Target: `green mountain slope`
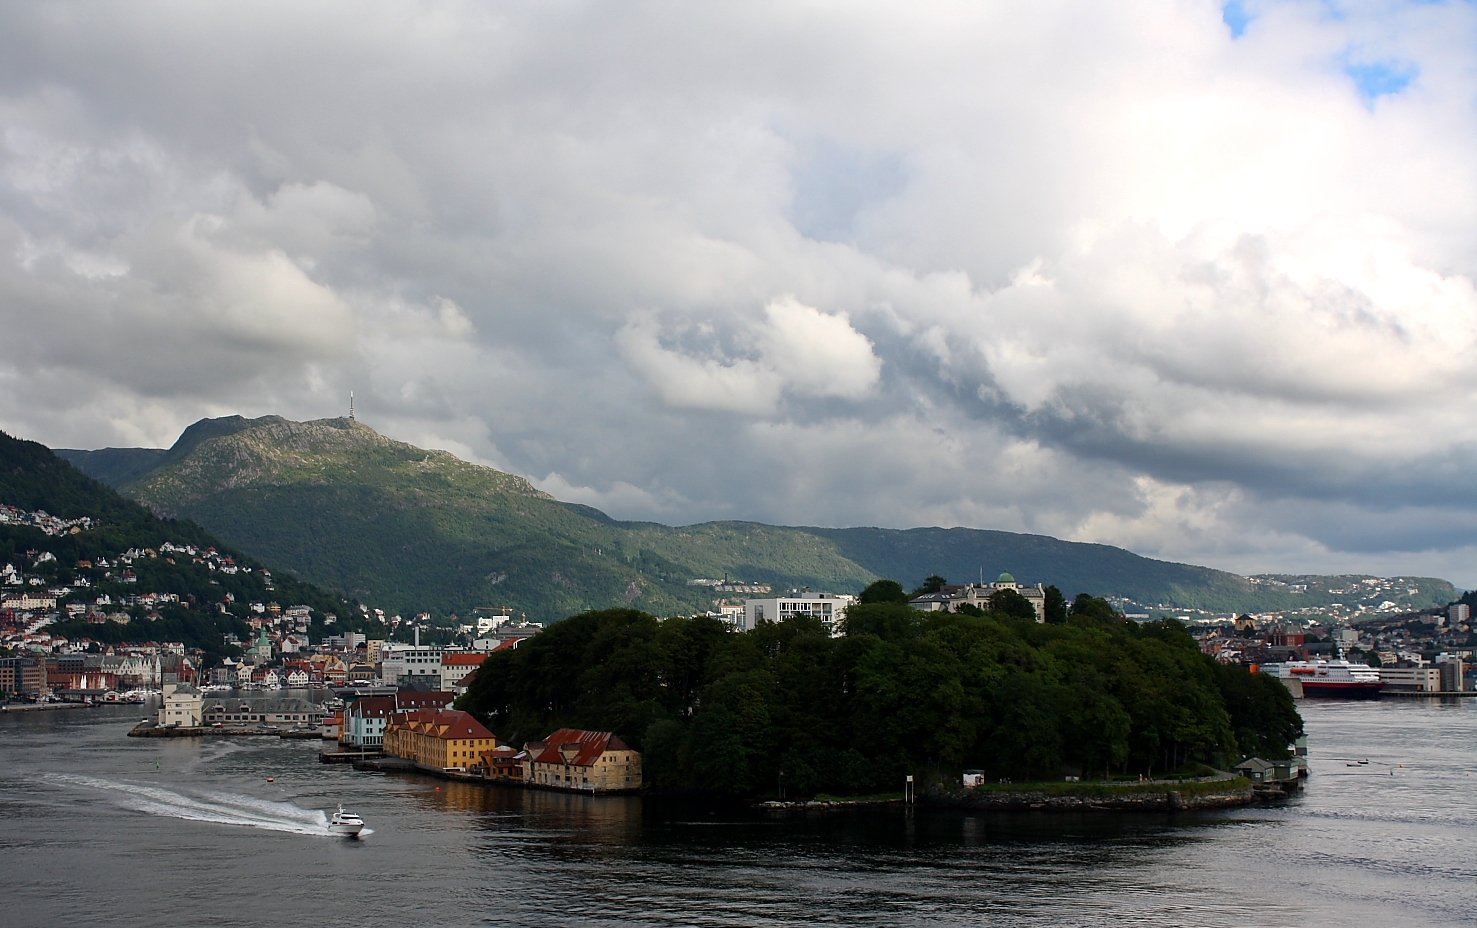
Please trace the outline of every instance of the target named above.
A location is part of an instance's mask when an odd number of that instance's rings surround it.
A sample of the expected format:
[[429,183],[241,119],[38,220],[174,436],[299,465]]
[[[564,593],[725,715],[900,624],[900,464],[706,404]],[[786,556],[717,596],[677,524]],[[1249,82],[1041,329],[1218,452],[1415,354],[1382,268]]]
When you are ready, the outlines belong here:
[[[727,577],[776,586],[852,591],[881,576],[912,586],[935,572],[961,582],[1009,570],[1024,582],[1056,583],[1069,597],[1078,592],[1117,596],[1142,604],[1229,611],[1282,609],[1339,600],[1338,595],[1249,580],[1225,572],[1145,558],[1122,549],[1031,535],[970,529],[793,528],[745,522],[719,522],[681,527],[614,520],[595,509],[556,500],[520,478],[386,438],[359,422],[342,418],[299,423],[277,418],[203,420],[190,427],[150,472],[123,485],[125,492],[163,514],[193,519],[232,544],[318,583],[399,612],[467,613],[479,606],[510,606],[534,619],[556,619],[585,609],[627,604],[658,614],[712,607],[719,593],[688,581]],[[121,473],[102,452],[76,452],[78,465],[115,480]],[[1424,605],[1455,593],[1445,581],[1421,581],[1419,595],[1403,595]]]
[[678,529],[644,523],[620,524],[588,509],[562,504],[520,478],[385,438],[362,424],[345,418],[298,423],[273,418],[255,421],[249,428],[208,438],[127,488],[127,492],[161,513],[194,519],[239,546],[315,580],[399,611],[468,612],[478,606],[510,605],[532,617],[554,619],[598,605],[622,602],[661,613],[710,607],[714,598],[708,589],[687,584],[693,577],[730,575],[784,584],[855,588],[871,580],[871,573],[838,555],[833,544],[796,530],[737,524]]
[[237,416],[214,419],[204,419],[189,426],[170,449],[141,448],[107,448],[95,450],[54,449],[55,455],[71,463],[83,472],[115,489],[120,489],[146,476],[149,472],[183,458],[202,442],[211,438],[235,433],[261,423],[285,420],[272,416],[252,420]]

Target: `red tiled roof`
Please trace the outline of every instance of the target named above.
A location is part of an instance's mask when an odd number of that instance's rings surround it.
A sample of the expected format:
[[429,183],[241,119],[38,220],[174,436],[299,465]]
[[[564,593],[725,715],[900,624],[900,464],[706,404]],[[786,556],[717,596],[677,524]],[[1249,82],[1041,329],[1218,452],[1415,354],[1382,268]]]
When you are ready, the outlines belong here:
[[[630,750],[614,733],[567,729],[560,729],[549,736],[542,745],[542,750],[534,756],[534,762],[541,763],[578,766],[592,766],[599,757],[608,750]],[[577,745],[577,751],[570,760],[566,761],[560,748],[565,745]],[[529,745],[531,754],[535,745]]]
[[453,653],[442,653],[441,662],[443,667],[460,666],[480,666],[488,655],[482,652],[466,653]]
[[491,650],[494,652],[513,649],[517,648],[522,639],[520,638],[510,638],[501,642]]
[[482,738],[495,739],[494,735],[469,713],[458,710],[414,710],[395,713],[391,720],[392,724],[444,740]]

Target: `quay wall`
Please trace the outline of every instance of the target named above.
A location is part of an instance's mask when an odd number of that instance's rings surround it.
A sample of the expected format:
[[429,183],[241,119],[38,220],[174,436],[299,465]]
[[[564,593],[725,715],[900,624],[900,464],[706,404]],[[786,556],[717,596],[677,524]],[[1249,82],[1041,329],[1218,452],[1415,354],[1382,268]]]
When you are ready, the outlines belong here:
[[919,796],[920,804],[983,811],[1068,811],[1075,812],[1098,811],[1172,812],[1237,807],[1251,804],[1255,798],[1254,789],[1249,785],[1204,792],[1186,792],[1167,787],[1160,789],[1142,789],[1103,795],[1080,793],[1061,793],[1031,790],[1011,791],[988,791],[965,789]]

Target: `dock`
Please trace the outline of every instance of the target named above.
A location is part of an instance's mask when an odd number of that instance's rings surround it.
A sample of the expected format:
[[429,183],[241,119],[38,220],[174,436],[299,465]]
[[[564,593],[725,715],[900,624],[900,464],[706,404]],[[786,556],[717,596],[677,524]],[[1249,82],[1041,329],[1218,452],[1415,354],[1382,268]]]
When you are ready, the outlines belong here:
[[156,723],[149,721],[142,721],[129,730],[127,737],[163,738],[236,737],[275,737],[286,740],[322,740],[321,733],[317,730],[302,730],[252,727],[246,728],[191,726],[193,727],[159,727]]
[[323,751],[319,753],[319,759],[321,763],[351,763],[364,760],[375,760],[385,757],[385,753],[381,750],[360,750]]

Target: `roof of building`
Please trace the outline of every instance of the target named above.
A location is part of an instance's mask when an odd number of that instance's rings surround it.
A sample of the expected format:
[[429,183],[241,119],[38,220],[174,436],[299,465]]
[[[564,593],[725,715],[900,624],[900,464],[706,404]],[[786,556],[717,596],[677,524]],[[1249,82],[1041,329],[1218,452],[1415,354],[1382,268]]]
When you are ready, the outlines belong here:
[[457,696],[453,693],[442,691],[414,691],[402,689],[393,696],[397,710],[420,709],[443,709],[450,706]]
[[996,582],[999,583],[1016,583],[1015,579],[1009,572],[1002,572],[999,576]]
[[1233,767],[1234,770],[1243,770],[1251,772],[1264,772],[1277,766],[1273,763],[1258,757],[1253,757],[1241,762]]
[[495,739],[494,735],[469,713],[463,710],[416,710],[395,713],[391,718],[391,725],[443,740],[484,738]]
[[[534,762],[576,766],[592,766],[601,755],[610,750],[631,750],[614,733],[569,729],[560,729],[549,736],[542,744],[542,750],[534,756]],[[561,748],[571,748],[571,756],[567,758]],[[534,747],[530,745],[531,755]]]
[[487,656],[486,652],[444,652],[441,656],[442,667],[459,666],[480,666]]
[[395,698],[387,696],[358,698],[347,707],[346,714],[362,718],[369,717],[384,717],[396,710]]

